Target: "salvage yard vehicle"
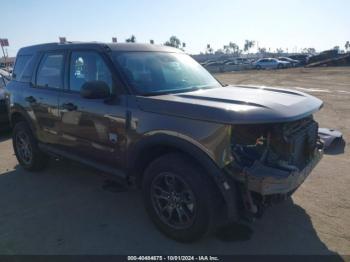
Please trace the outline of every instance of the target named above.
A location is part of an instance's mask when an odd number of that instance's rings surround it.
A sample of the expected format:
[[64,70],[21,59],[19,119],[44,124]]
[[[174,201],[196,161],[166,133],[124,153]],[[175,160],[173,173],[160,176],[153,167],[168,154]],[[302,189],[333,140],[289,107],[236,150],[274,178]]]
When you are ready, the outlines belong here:
[[298,65],[303,65],[301,66],[308,64],[309,62],[309,58],[310,60],[311,55],[305,54],[300,54],[296,55],[293,55],[289,56],[289,58],[295,60],[299,61],[300,64]]
[[13,127],[13,145],[18,162],[28,171],[42,170],[48,162],[46,157],[53,156],[75,160],[105,172],[111,173],[129,185],[141,188],[147,212],[158,229],[168,236],[179,241],[194,241],[224,225],[241,219],[259,217],[265,208],[276,200],[288,197],[299,187],[322,157],[323,146],[317,134],[318,126],[312,115],[322,107],[322,101],[308,94],[291,90],[250,86],[224,86],[189,56],[177,49],[163,46],[136,44],[70,43],[59,44],[52,43],[23,48],[19,51],[13,73],[13,80],[6,86],[6,95],[10,120]]
[[283,61],[273,58],[262,58],[252,64],[255,66],[255,69],[279,69],[291,67],[291,63],[289,62]]
[[278,60],[288,62],[290,63],[292,67],[296,67],[300,65],[300,61],[292,59],[288,57],[279,57]]

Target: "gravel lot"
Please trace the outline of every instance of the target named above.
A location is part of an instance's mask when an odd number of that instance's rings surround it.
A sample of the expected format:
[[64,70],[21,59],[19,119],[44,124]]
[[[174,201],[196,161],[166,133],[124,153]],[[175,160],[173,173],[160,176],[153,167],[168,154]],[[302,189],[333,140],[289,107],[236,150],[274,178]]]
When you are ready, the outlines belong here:
[[[257,221],[251,226],[252,232],[243,227],[239,229],[239,235],[217,236],[210,236],[195,244],[180,244],[166,238],[154,228],[145,213],[139,192],[125,191],[114,182],[111,177],[72,162],[52,160],[49,166],[43,173],[29,173],[20,168],[14,156],[9,133],[3,132],[0,137],[0,254],[185,254],[350,254],[350,154],[346,150],[347,142],[339,144],[332,148],[291,200],[268,209],[263,218]],[[222,82],[232,84],[248,84],[280,86],[302,90],[311,93],[325,101],[324,109],[315,116],[322,127],[331,127],[343,131],[345,141],[350,141],[350,67],[344,68],[292,69],[282,70],[234,72],[216,75]]]

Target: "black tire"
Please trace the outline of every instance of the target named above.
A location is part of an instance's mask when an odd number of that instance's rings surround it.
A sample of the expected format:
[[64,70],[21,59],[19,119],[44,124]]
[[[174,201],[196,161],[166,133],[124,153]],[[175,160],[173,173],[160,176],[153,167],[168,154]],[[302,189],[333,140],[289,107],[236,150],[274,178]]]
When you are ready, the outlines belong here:
[[31,129],[25,121],[21,121],[16,124],[13,130],[13,146],[16,157],[18,161],[22,167],[29,171],[37,171],[42,170],[46,166],[48,158],[44,153],[40,151],[36,140],[32,133]]
[[282,64],[278,64],[278,67],[276,68],[280,69],[284,68]]
[[257,65],[256,68],[257,70],[261,70],[263,68],[259,65]]
[[[143,195],[146,209],[151,219],[160,231],[169,237],[177,241],[184,242],[192,242],[199,239],[216,228],[218,208],[222,203],[219,193],[214,184],[200,167],[188,158],[181,154],[176,153],[172,153],[163,156],[153,161],[145,171],[143,182]],[[169,190],[169,181],[173,181],[172,186],[175,192],[175,197]],[[184,188],[184,191],[179,190]],[[174,178],[170,179],[172,175]],[[162,185],[165,186],[160,189]]]

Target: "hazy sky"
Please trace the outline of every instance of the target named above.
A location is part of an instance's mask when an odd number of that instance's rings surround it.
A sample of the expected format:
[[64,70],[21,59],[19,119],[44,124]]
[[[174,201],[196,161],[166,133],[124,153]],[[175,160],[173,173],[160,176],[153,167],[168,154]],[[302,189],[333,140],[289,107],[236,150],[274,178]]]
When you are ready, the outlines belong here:
[[172,35],[176,35],[187,44],[186,52],[197,53],[204,50],[208,42],[216,50],[231,41],[236,43],[242,47],[245,39],[256,40],[260,47],[280,48],[292,50],[296,48],[309,47],[315,47],[318,51],[328,49],[338,45],[343,49],[346,41],[350,39],[350,0],[217,0],[186,0],[127,0],[123,1],[91,0],[50,0],[14,0],[8,1],[2,0],[0,5],[1,11],[0,38],[8,38],[11,45],[8,49],[9,55],[15,55],[19,47],[38,43],[58,41],[58,36],[63,36],[72,41],[97,41],[110,42],[113,35],[120,41],[123,41],[132,34],[136,35],[138,42],[148,42],[152,38],[157,43],[163,43]]

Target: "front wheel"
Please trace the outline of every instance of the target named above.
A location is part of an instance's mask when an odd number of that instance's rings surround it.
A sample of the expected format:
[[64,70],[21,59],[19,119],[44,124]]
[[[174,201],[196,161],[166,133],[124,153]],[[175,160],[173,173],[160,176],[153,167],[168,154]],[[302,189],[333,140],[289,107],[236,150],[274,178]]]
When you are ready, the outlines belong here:
[[146,169],[143,182],[143,192],[146,209],[152,220],[159,230],[169,237],[181,242],[191,242],[200,238],[214,228],[215,221],[214,217],[217,212],[215,211],[220,204],[220,199],[213,184],[199,167],[189,160],[180,154],[167,154],[157,159]]
[[280,69],[284,68],[283,67],[283,65],[282,64],[278,64],[277,68]]
[[39,150],[36,139],[33,135],[31,130],[27,123],[22,121],[15,125],[13,132],[13,146],[17,160],[26,170],[33,171],[37,171],[42,169],[46,166],[47,162],[47,156]]

